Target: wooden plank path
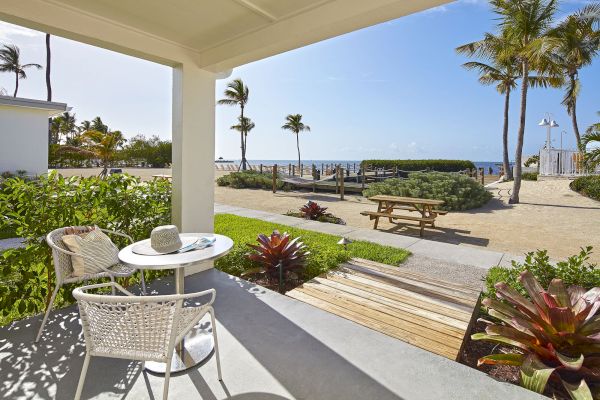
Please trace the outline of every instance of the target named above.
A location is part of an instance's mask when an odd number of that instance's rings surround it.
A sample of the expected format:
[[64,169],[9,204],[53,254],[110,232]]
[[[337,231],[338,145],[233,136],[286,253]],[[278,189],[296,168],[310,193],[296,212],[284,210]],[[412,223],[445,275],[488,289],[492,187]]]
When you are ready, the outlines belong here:
[[291,297],[403,341],[453,360],[457,360],[461,352],[465,336],[474,321],[475,312],[479,307],[480,289],[473,287],[444,281],[411,272],[405,271],[400,267],[395,267],[362,259],[355,258],[337,268],[310,281],[286,293]]

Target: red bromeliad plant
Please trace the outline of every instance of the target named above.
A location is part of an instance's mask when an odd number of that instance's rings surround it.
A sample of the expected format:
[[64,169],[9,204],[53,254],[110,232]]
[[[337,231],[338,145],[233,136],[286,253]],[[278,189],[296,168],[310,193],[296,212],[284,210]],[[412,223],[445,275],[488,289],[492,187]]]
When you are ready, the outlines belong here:
[[520,275],[520,280],[532,300],[526,298],[503,282],[496,283],[497,296],[501,301],[486,298],[482,303],[489,308],[489,314],[504,323],[487,325],[486,333],[472,334],[472,340],[485,340],[515,346],[520,353],[504,354],[492,354],[479,359],[477,364],[503,364],[520,366],[521,382],[523,387],[540,393],[544,392],[549,379],[562,383],[572,399],[594,399],[593,394],[600,386],[600,315],[596,315],[600,305],[600,288],[594,288],[588,291],[579,286],[566,287],[560,279],[552,280],[546,292],[531,273],[527,270]]
[[305,205],[300,208],[300,210],[302,217],[312,220],[316,220],[325,215],[326,213],[327,207],[322,207],[315,202],[309,200]]
[[269,237],[261,233],[257,239],[260,245],[247,244],[256,251],[247,255],[249,259],[260,264],[260,267],[249,270],[244,273],[245,275],[259,273],[264,274],[269,282],[279,282],[281,287],[280,275],[285,280],[292,274],[300,275],[306,264],[306,259],[309,254],[305,245],[296,238],[292,239],[288,233],[281,234],[276,229]]

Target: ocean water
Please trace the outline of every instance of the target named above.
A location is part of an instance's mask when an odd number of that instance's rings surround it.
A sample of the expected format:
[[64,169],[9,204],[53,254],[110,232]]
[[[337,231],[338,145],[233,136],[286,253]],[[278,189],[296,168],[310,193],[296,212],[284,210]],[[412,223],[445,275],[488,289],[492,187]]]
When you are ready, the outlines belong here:
[[[322,164],[340,164],[343,166],[350,165],[351,169],[354,164],[358,166],[362,160],[302,160],[302,164],[307,165],[315,164],[319,169]],[[491,167],[494,174],[498,174],[503,161],[474,161],[475,166],[478,168],[484,168],[486,175]],[[252,165],[258,165],[262,164],[267,165],[271,165],[276,164],[280,165],[297,164],[297,160],[291,160],[247,160]],[[241,160],[232,160],[234,163],[239,164]]]

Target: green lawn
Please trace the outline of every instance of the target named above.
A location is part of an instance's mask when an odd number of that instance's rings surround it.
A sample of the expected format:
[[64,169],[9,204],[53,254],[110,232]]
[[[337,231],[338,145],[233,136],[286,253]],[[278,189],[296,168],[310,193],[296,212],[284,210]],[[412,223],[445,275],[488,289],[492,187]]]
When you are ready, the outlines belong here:
[[356,241],[350,244],[347,251],[336,243],[340,240],[340,236],[325,234],[296,228],[255,219],[226,214],[217,214],[215,218],[215,232],[228,236],[234,240],[235,244],[233,250],[226,256],[215,262],[216,267],[225,272],[238,276],[246,270],[254,266],[245,256],[251,249],[245,244],[256,243],[257,236],[261,233],[268,235],[277,228],[281,233],[286,232],[293,237],[300,236],[302,241],[306,244],[310,252],[305,279],[310,279],[337,266],[353,257],[357,257],[392,265],[397,265],[404,261],[411,253],[406,250],[363,241]]

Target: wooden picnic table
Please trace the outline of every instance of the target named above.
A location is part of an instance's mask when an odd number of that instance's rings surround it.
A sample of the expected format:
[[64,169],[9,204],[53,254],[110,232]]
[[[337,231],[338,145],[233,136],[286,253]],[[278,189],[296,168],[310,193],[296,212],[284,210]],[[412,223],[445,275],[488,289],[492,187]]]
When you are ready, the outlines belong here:
[[[369,198],[372,201],[378,202],[378,208],[376,212],[368,211],[361,212],[361,215],[369,216],[371,220],[375,220],[373,229],[377,229],[379,218],[388,218],[391,223],[396,219],[400,219],[418,222],[420,227],[420,236],[423,237],[425,225],[430,225],[435,228],[435,220],[438,215],[446,215],[447,211],[435,209],[445,203],[441,200],[416,198],[385,195],[377,195]],[[412,212],[419,212],[422,216],[415,216],[404,214],[396,214],[393,210],[402,210]]]

